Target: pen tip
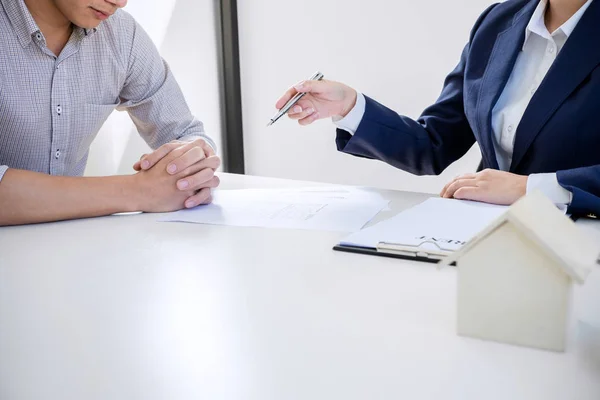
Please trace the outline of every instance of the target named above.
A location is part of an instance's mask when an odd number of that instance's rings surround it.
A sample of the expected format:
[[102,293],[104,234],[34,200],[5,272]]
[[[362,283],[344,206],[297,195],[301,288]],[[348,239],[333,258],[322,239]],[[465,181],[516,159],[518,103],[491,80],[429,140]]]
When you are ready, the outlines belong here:
[[269,126],[273,125],[273,121],[269,121],[269,124],[268,122],[267,127],[271,127]]

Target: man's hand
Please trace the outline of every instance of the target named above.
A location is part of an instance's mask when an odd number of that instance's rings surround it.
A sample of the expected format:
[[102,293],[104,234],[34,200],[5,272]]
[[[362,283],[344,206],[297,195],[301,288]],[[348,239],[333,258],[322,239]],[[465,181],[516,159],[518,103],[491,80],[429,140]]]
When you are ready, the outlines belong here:
[[467,174],[457,177],[446,185],[441,191],[440,196],[446,198],[452,198],[466,200],[470,200],[502,205],[511,205],[526,194],[527,184],[528,177],[497,170],[487,169],[475,174]]
[[[183,208],[191,208],[203,204],[207,204],[212,201],[211,190],[219,185],[220,181],[218,177],[214,175],[214,171],[220,166],[220,160],[217,156],[204,157],[198,162],[187,162],[191,159],[185,156],[190,152],[187,146],[181,146],[164,157],[153,167],[146,171],[142,171],[132,176],[134,184],[134,193],[138,210],[148,212],[166,212],[179,210]],[[177,165],[178,169],[172,172],[171,165]],[[181,187],[183,180],[189,184],[185,187]]]
[[192,142],[179,141],[179,140],[172,141],[163,145],[153,152],[149,154],[145,154],[141,156],[140,160],[135,163],[133,167],[136,171],[148,170],[151,168],[162,159],[174,150],[187,145],[188,150],[197,147],[201,148],[203,150],[206,157],[214,156],[215,153],[211,146],[203,139],[197,139]]
[[322,118],[335,117],[345,117],[352,109],[356,105],[357,92],[353,89],[341,83],[326,80],[320,81],[307,80],[309,81],[303,81],[291,88],[277,101],[276,108],[280,109],[294,96],[298,93],[308,93],[287,112],[288,116],[294,120],[298,120],[300,125],[308,125],[317,120]]
[[[176,182],[177,190],[189,192],[200,191],[205,188],[214,188],[218,186],[220,182],[218,177],[214,175],[215,171],[220,165],[220,161],[219,157],[215,156],[214,150],[208,145],[204,139],[197,139],[192,142],[173,141],[162,146],[152,153],[143,155],[140,160],[134,165],[134,169],[138,171],[148,171],[163,160],[170,155],[177,154],[175,158],[170,157],[165,169],[168,174],[181,177]],[[191,195],[185,202],[185,207],[191,208],[201,204],[206,204],[212,202],[212,197],[205,199],[204,192]],[[190,174],[179,174],[183,171],[195,171]]]

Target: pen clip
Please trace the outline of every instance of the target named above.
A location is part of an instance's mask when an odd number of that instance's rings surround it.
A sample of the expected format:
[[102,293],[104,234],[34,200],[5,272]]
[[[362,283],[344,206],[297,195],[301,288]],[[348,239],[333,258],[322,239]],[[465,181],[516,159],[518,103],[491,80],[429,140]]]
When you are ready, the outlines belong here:
[[[386,252],[391,252],[405,254],[410,254],[421,257],[425,258],[429,258],[440,259],[452,253],[452,251],[444,249],[434,242],[427,240],[415,245],[408,245],[396,243],[381,242],[377,245],[377,249]],[[423,249],[419,248],[424,244],[433,244],[438,250],[427,249]]]

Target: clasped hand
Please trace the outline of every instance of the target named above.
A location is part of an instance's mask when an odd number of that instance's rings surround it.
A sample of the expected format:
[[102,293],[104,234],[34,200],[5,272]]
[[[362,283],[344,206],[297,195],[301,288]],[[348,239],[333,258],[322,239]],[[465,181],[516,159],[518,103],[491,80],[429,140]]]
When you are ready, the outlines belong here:
[[215,155],[214,150],[202,139],[198,139],[192,142],[175,141],[165,144],[150,154],[144,154],[139,161],[135,163],[134,168],[139,173],[133,176],[137,183],[140,196],[139,207],[140,211],[151,212],[165,212],[174,211],[184,208],[192,208],[202,204],[209,204],[212,200],[211,189],[218,187],[220,180],[214,173],[219,167],[221,162],[219,157]]

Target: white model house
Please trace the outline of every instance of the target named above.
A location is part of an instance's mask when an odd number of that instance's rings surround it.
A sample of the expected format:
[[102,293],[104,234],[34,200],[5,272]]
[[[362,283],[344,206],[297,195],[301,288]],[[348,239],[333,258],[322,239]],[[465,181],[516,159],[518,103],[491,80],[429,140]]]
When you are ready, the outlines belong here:
[[509,208],[507,212],[471,240],[459,251],[449,256],[442,264],[456,263],[458,268],[457,330],[460,335],[556,351],[564,351],[569,320],[571,295],[573,283],[582,284],[598,258],[600,246],[582,233],[572,220],[559,210],[540,192],[526,196]]

